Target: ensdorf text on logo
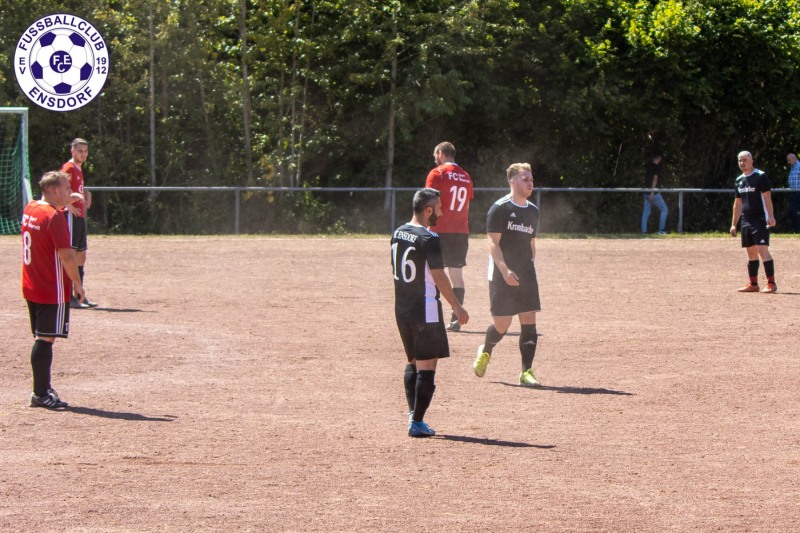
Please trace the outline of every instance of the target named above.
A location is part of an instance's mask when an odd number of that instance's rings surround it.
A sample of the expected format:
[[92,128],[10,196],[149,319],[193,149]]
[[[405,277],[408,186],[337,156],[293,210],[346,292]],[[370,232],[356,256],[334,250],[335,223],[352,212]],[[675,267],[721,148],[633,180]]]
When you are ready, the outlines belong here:
[[85,106],[100,93],[107,79],[110,66],[107,46],[101,34],[88,22],[79,17],[68,14],[56,14],[43,17],[30,25],[25,31],[17,43],[14,60],[15,73],[19,86],[29,99],[39,106],[52,111],[66,112]]

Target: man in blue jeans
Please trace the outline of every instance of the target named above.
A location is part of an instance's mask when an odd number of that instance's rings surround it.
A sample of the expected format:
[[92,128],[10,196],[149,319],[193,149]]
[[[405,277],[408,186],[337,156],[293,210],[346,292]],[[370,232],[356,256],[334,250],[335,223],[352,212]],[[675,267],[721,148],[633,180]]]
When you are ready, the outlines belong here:
[[[648,221],[653,204],[660,210],[658,234],[663,236],[666,232],[665,227],[668,209],[660,192],[653,191],[644,194],[644,206],[642,215],[641,230],[643,234],[647,233]],[[657,189],[661,171],[661,164],[663,157],[660,153],[656,153],[646,165],[645,173],[644,188],[649,189]]]

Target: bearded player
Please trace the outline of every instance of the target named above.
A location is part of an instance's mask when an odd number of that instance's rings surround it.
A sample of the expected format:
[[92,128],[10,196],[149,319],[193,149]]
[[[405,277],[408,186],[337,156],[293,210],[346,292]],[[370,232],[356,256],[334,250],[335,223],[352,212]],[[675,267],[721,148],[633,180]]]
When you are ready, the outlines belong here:
[[430,404],[435,390],[435,374],[438,359],[449,357],[449,347],[442,308],[439,296],[443,295],[455,312],[459,324],[466,324],[469,318],[468,313],[457,300],[448,278],[444,271],[440,244],[438,235],[426,228],[435,224],[442,211],[440,193],[433,189],[425,188],[416,192],[413,199],[413,215],[411,220],[394,231],[391,241],[391,254],[395,292],[395,318],[407,358],[404,374],[404,386],[409,410],[408,435],[412,437],[430,437],[436,433],[423,419]]

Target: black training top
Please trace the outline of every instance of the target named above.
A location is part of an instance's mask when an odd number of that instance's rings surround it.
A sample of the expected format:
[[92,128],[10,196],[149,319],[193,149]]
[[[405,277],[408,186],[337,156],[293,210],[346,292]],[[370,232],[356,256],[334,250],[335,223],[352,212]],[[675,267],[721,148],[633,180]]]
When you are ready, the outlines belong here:
[[736,178],[736,198],[742,198],[742,221],[747,222],[766,222],[767,213],[762,194],[771,190],[770,183],[765,173],[755,168],[752,173],[746,176],[742,174]]
[[406,223],[395,230],[391,240],[392,253],[391,258],[395,290],[395,313],[397,318],[426,323],[438,322],[441,318],[439,311],[439,292],[431,274],[431,269],[444,269],[439,235],[421,226]]
[[[494,203],[488,211],[487,220],[487,233],[501,233],[500,248],[507,266],[521,278],[533,275],[534,271],[532,259],[531,240],[535,238],[539,217],[539,208],[528,200],[525,205],[518,205],[512,202],[510,196],[505,196]],[[491,280],[503,280],[503,275],[492,262],[490,257]]]

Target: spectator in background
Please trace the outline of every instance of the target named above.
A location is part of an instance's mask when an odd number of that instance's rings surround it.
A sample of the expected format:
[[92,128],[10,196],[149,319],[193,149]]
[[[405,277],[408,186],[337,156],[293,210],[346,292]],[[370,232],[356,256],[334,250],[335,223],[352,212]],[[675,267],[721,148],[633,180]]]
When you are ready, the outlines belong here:
[[[654,191],[644,194],[644,204],[641,225],[641,230],[643,234],[647,234],[649,215],[654,204],[660,211],[658,234],[663,236],[666,232],[665,227],[668,209],[660,192]],[[663,158],[662,154],[656,153],[646,165],[645,172],[644,189],[657,189],[662,172],[661,165]]]
[[791,189],[797,189],[797,191],[789,193],[789,203],[788,212],[793,232],[797,233],[800,232],[800,162],[794,153],[789,153],[786,157],[787,164],[790,165],[790,172],[788,178],[788,187]]

